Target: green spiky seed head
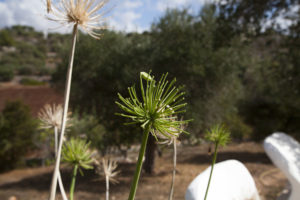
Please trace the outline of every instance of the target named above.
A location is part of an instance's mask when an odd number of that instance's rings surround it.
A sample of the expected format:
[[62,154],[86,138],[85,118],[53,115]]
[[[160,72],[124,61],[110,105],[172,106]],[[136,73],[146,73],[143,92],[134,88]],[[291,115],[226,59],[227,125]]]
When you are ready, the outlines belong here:
[[224,124],[216,124],[218,125],[214,125],[211,129],[206,132],[205,137],[207,140],[219,145],[224,146],[225,146],[229,143],[230,139],[230,133],[228,129],[226,128]]
[[185,108],[187,104],[184,101],[184,96],[183,87],[175,87],[176,79],[173,79],[170,83],[167,79],[167,74],[162,75],[158,82],[149,73],[142,72],[140,75],[140,80],[141,98],[139,98],[134,86],[128,88],[129,93],[129,97],[125,98],[120,94],[118,94],[120,102],[115,103],[125,112],[116,114],[128,118],[132,120],[132,122],[126,124],[140,124],[141,128],[149,127],[151,133],[156,137],[156,133],[158,132],[168,138],[172,137],[180,132],[188,133],[186,131],[182,130],[183,124],[187,124],[190,120],[178,120],[178,115],[185,112]]
[[68,140],[63,147],[62,152],[62,156],[64,161],[72,165],[76,165],[80,168],[87,169],[91,169],[93,168],[92,163],[93,163],[92,154],[90,150],[89,151],[90,142],[88,143],[84,140],[75,138],[71,138],[69,142]]

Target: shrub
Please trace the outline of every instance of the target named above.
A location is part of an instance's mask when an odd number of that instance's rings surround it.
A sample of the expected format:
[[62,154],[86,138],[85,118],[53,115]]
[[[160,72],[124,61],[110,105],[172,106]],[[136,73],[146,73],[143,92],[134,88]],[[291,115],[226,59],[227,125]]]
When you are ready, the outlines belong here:
[[30,86],[37,86],[44,85],[47,83],[39,81],[34,79],[28,78],[24,78],[19,82],[23,85]]
[[7,102],[3,111],[0,115],[0,161],[1,159],[0,171],[15,168],[20,161],[22,157],[33,147],[33,139],[34,135],[37,131],[37,123],[31,115],[29,107],[25,105],[20,101],[13,101],[11,102]]
[[1,66],[0,71],[0,82],[10,81],[14,78],[14,74],[13,70],[9,67],[3,66]]

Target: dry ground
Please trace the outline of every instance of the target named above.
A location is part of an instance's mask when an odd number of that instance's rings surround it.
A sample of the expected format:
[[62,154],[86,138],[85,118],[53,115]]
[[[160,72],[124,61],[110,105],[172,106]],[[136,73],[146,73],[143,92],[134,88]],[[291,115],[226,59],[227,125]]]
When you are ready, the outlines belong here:
[[[230,159],[237,159],[244,163],[254,177],[256,184],[263,199],[268,200],[275,200],[284,187],[286,186],[287,182],[282,173],[274,167],[264,152],[261,144],[249,142],[245,143],[233,144],[221,150],[218,157],[218,161]],[[7,200],[12,196],[16,196],[18,200],[47,200],[51,175],[52,166],[46,168],[42,168],[15,170],[4,174],[0,174],[0,200]],[[179,147],[178,164],[178,172],[176,178],[174,200],[183,200],[186,189],[190,182],[202,171],[208,166],[211,158],[207,153],[208,145],[194,147]],[[171,150],[166,150],[161,158],[157,158],[156,165],[155,174],[151,176],[142,174],[137,194],[136,200],[167,200],[171,180],[172,160],[172,155]],[[96,200],[105,199],[105,185],[104,180],[100,178],[91,171],[85,173],[85,177],[79,177],[77,182],[75,200]],[[111,190],[111,200],[126,200],[129,190],[132,177],[135,167],[135,163],[121,163],[119,168],[122,172],[118,178],[120,184],[112,185]],[[62,171],[64,181],[69,188],[70,171],[69,167],[64,167]]]

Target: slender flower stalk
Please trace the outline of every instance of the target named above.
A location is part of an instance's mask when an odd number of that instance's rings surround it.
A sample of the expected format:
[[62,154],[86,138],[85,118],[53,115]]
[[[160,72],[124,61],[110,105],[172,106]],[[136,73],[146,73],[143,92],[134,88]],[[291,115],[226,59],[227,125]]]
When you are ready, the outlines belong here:
[[167,199],[172,200],[173,198],[174,189],[175,181],[176,172],[177,156],[177,141],[178,140],[174,139],[173,144],[173,150],[174,148],[173,155],[173,169],[172,178],[171,187],[169,195],[169,198]]
[[[176,79],[173,79],[170,83],[166,80],[167,74],[162,76],[157,83],[152,76],[144,72],[140,72],[140,84],[142,100],[139,99],[136,93],[135,87],[128,88],[130,98],[124,98],[122,95],[118,94],[119,98],[122,103],[116,102],[116,103],[125,113],[118,113],[116,114],[130,119],[134,122],[126,123],[127,124],[139,124],[143,129],[143,136],[136,168],[128,200],[134,200],[141,171],[143,159],[149,134],[150,132],[157,140],[160,135],[166,138],[170,138],[181,132],[188,133],[182,129],[182,124],[186,124],[191,120],[182,121],[177,119],[176,115],[185,112],[184,108],[187,103],[182,103],[184,100],[184,92],[180,91],[184,88],[180,87],[178,88],[174,86]],[[147,80],[145,84],[143,80]],[[144,87],[146,84],[146,90]]]
[[[173,198],[174,191],[175,179],[176,173],[177,155],[177,144],[178,138],[182,132],[183,131],[175,133],[173,133],[175,134],[168,138],[158,132],[156,134],[161,141],[157,142],[160,144],[165,144],[169,145],[173,144],[173,165],[172,180],[168,200],[172,200]],[[183,123],[181,126],[181,130],[183,130],[186,128]],[[174,118],[177,119],[177,118],[178,117]]]
[[69,64],[66,82],[66,85],[64,99],[64,106],[62,120],[60,131],[61,131],[56,160],[55,165],[54,173],[53,174],[50,192],[50,200],[54,200],[55,199],[57,183],[57,179],[58,177],[60,164],[61,156],[61,152],[63,144],[63,140],[66,126],[67,116],[68,110],[69,100],[71,85],[72,74],[74,57],[76,41],[77,33],[77,29],[78,25],[76,23],[73,28],[72,41],[72,48],[71,48]]
[[204,199],[205,200],[207,199],[209,189],[212,177],[214,166],[217,158],[217,154],[219,146],[226,146],[230,139],[230,133],[224,125],[218,125],[220,124],[216,125],[210,130],[206,132],[205,138],[215,144],[215,147],[212,162],[210,174],[208,182]]

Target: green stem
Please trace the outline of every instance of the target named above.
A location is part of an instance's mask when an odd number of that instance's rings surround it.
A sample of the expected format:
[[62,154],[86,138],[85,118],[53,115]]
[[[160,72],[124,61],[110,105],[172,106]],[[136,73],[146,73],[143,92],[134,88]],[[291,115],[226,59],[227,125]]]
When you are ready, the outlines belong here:
[[74,191],[75,187],[76,178],[78,169],[78,165],[76,163],[73,170],[72,180],[71,178],[70,193],[70,200],[73,200]]
[[208,199],[207,198],[208,192],[209,189],[212,176],[215,162],[216,162],[217,154],[218,147],[219,143],[216,143],[215,145],[215,149],[213,157],[211,169],[208,183],[206,191],[204,200]]
[[143,135],[142,143],[140,149],[138,160],[134,176],[128,200],[134,200],[138,184],[139,179],[142,166],[142,163],[146,148],[148,138],[150,129],[150,127],[151,126],[147,125],[144,130]]

